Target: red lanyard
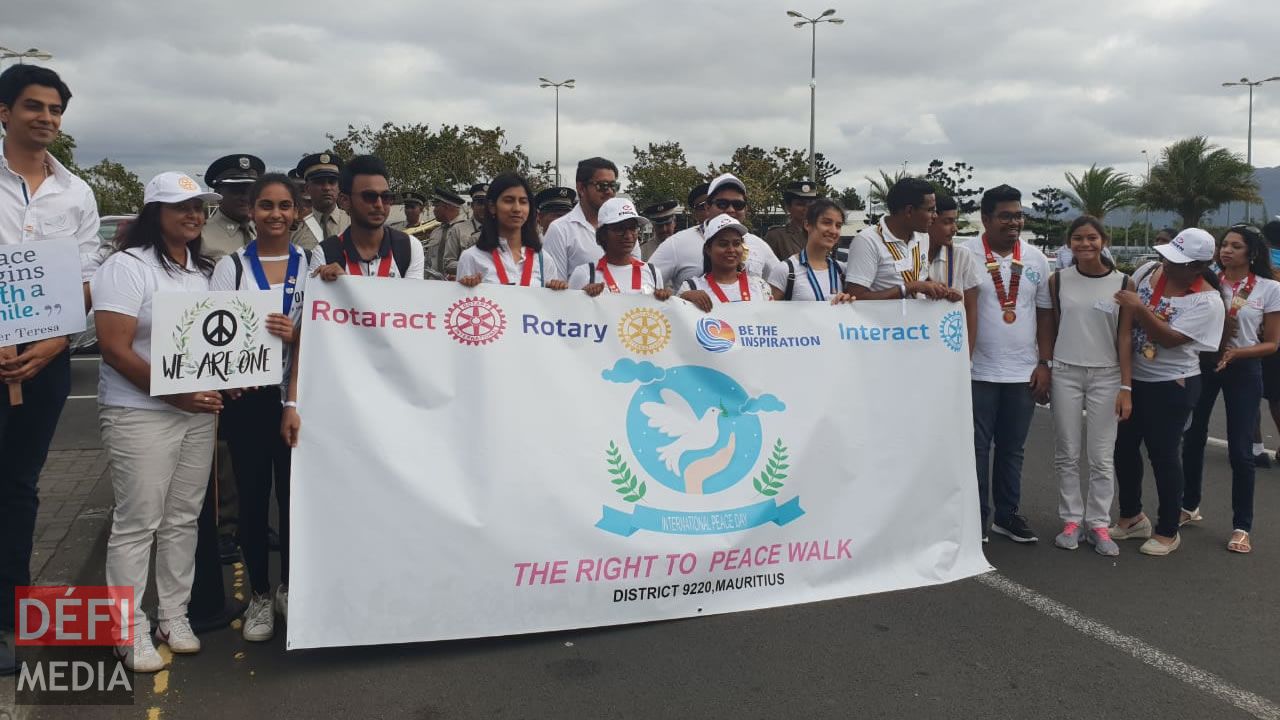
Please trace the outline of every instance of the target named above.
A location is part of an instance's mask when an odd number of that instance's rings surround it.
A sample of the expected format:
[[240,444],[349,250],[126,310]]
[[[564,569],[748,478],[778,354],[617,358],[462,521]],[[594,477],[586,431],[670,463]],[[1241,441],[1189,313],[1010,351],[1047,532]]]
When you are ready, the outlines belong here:
[[[1149,307],[1162,319],[1167,320],[1167,313],[1159,313],[1158,308],[1164,295],[1167,279],[1167,275],[1161,271],[1161,276],[1154,287]],[[1203,288],[1204,282],[1203,278],[1197,278],[1194,282],[1183,295],[1188,295],[1200,292]]]
[[[377,272],[377,277],[389,277],[392,258],[390,251],[387,255],[381,258]],[[360,263],[352,259],[344,249],[343,254],[347,261],[348,269],[348,273],[354,275],[363,276],[364,273],[360,266]]]
[[982,239],[987,269],[991,275],[999,304],[1004,311],[1003,318],[1006,323],[1013,323],[1016,318],[1015,314],[1018,295],[1023,268],[1020,251],[1020,240],[1015,240],[1012,253],[1011,277],[1009,291],[1006,295],[1004,285],[1000,272],[999,264],[991,250],[984,233]]
[[[748,282],[748,275],[744,272],[738,272],[738,279],[741,301],[750,301],[751,297]],[[705,278],[710,288],[716,296],[719,301],[723,303],[729,303],[730,301],[721,289],[711,273],[708,273]]]
[[[597,267],[600,272],[609,291],[616,294],[621,293],[609,269],[609,265],[606,260],[603,256],[599,261]],[[633,258],[629,261],[632,267],[632,291],[641,291],[642,271],[643,262]]]
[[[524,254],[524,264],[522,270],[520,286],[527,287],[531,284],[534,250],[527,246],[523,248]],[[499,279],[499,283],[503,285],[509,285],[511,283],[507,274],[504,263],[497,249],[493,249],[491,253],[494,266]]]
[[[1235,283],[1231,286],[1232,294],[1232,300],[1228,312],[1229,317],[1236,317],[1239,311],[1246,305],[1249,298],[1256,285],[1257,279],[1255,274],[1249,273],[1246,279]],[[1225,273],[1221,273],[1219,277],[1224,284],[1226,282]],[[1243,282],[1243,288],[1240,286]]]

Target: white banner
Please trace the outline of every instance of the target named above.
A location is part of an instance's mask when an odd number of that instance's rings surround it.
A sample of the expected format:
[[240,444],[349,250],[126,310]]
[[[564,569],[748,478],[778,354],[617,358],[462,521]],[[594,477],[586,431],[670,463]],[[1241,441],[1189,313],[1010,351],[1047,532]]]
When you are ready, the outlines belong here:
[[78,243],[74,238],[0,245],[0,347],[9,346],[77,333],[85,329],[86,324]]
[[302,426],[292,479],[290,648],[393,643],[534,632],[740,611],[948,582],[989,570],[981,550],[964,320],[957,305],[942,302],[774,303],[720,305],[709,316],[681,301],[483,285],[470,291],[454,283],[345,278],[308,287],[299,385]]
[[279,384],[283,377],[282,339],[268,332],[265,326],[267,314],[281,312],[280,292],[274,290],[254,291],[160,292],[154,295],[151,343],[151,396]]

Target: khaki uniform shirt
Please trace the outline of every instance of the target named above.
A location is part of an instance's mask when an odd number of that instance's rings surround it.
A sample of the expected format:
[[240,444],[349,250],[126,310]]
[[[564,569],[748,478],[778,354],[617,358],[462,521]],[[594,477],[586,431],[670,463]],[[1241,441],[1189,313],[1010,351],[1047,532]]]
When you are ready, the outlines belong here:
[[458,262],[463,251],[475,245],[480,233],[480,223],[472,217],[466,222],[459,222],[451,226],[445,237],[445,241],[443,253],[444,270],[442,272],[447,275],[456,275]]
[[789,258],[807,247],[807,235],[802,226],[792,223],[771,228],[765,235],[764,239],[778,258]]
[[207,220],[202,232],[202,253],[215,261],[244,247],[256,237],[252,224],[248,222],[241,224],[224,215],[220,210],[216,210]]
[[317,237],[312,228],[312,224],[305,219],[300,223],[298,229],[292,234],[292,242],[305,249],[311,250],[315,248],[327,237],[338,235],[350,225],[350,219],[346,212],[336,207],[327,217],[323,215],[318,211],[314,211],[307,217],[315,219],[315,225],[321,229],[322,237]]
[[445,263],[444,255],[448,233],[455,227],[466,222],[466,218],[460,215],[451,222],[442,223],[428,233],[422,242],[426,263],[425,267],[445,275],[444,267]]

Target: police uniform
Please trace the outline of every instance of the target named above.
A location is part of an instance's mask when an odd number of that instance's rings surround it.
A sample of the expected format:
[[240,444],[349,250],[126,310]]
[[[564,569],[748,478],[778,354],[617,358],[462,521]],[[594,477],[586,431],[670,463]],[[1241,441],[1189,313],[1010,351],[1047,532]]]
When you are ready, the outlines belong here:
[[[784,225],[778,225],[770,228],[764,237],[765,241],[779,258],[787,258],[805,249],[807,245],[807,235],[802,223],[789,222]],[[787,210],[794,199],[813,199],[817,197],[816,185],[808,181],[795,181],[787,184],[783,194],[783,208]]]
[[[428,270],[444,275],[444,255],[447,236],[453,228],[467,222],[468,218],[464,213],[460,212],[451,222],[443,222],[428,233],[422,243]],[[461,209],[465,203],[461,196],[444,188],[437,187],[433,189],[432,202],[446,204]]]
[[[338,235],[350,225],[349,215],[335,206],[331,212],[327,214],[315,210],[302,220],[292,237],[292,242],[308,250],[314,249],[327,237]],[[336,180],[342,167],[342,160],[336,155],[329,153],[316,153],[302,158],[297,167],[297,174],[305,181],[321,178],[332,178]]]
[[[202,233],[202,252],[215,261],[245,246],[257,236],[250,220],[239,222],[229,217],[219,209],[214,211],[208,218]],[[255,156],[244,154],[235,154],[219,158],[210,165],[205,174],[205,182],[217,193],[232,185],[240,185],[245,189],[266,171],[264,162]]]
[[[674,233],[674,225],[679,206],[676,200],[665,200],[645,207],[640,214],[651,222],[653,228],[652,232],[646,234],[640,243],[641,256],[643,260],[648,261],[654,251],[657,247]],[[672,226],[672,232],[668,233],[666,237],[658,239],[656,227],[669,224]]]
[[558,213],[562,215],[571,211],[577,200],[576,193],[573,189],[565,187],[552,187],[543,190],[535,195],[535,206],[539,215],[539,220],[538,224],[540,233],[544,233],[549,222],[544,224],[541,220],[542,214]]
[[[459,258],[466,249],[474,246],[480,234],[481,223],[473,214],[466,222],[458,223],[451,228],[445,238],[445,245],[443,253],[444,274],[456,277]],[[478,183],[471,186],[470,195],[473,199],[477,197],[487,197],[489,183]]]
[[[402,193],[402,206],[407,207],[408,204],[412,203],[422,206],[426,206],[427,200],[426,195],[414,190],[410,190]],[[410,229],[408,225],[407,210],[405,216],[394,223],[388,222],[386,226],[403,231]],[[418,232],[413,234],[420,242],[424,241],[426,237],[426,232]],[[423,223],[419,218],[419,224]]]

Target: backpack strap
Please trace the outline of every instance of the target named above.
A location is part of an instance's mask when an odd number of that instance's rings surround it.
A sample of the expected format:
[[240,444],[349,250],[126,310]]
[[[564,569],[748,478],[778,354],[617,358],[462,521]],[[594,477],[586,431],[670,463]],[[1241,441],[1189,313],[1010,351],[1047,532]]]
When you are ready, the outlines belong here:
[[595,284],[596,270],[596,265],[593,263],[587,263],[589,270],[588,286],[589,285]]
[[309,267],[312,257],[312,253],[311,249],[307,248],[303,248],[303,253],[307,266]]
[[407,271],[411,261],[411,254],[410,239],[408,235],[400,231],[393,228],[385,228],[389,234],[392,254],[401,278],[407,277]]
[[650,271],[652,282],[657,290],[657,285],[656,268],[651,264],[647,264]]
[[790,258],[785,261],[788,268],[788,274],[784,291],[784,296],[783,300],[788,301],[792,300],[795,282],[795,268],[794,263]]
[[335,264],[344,265],[344,261],[340,238],[337,236],[330,236],[321,242],[319,247],[323,254],[325,264]]
[[687,280],[686,279],[685,284],[689,290],[697,290],[697,288],[694,279],[691,278]]
[[239,290],[243,275],[243,264],[238,252],[232,252],[230,254],[234,267],[234,289]]
[[1060,297],[1062,280],[1065,269],[1052,273],[1049,279],[1049,285],[1051,293],[1051,299],[1054,322],[1054,329],[1055,341],[1060,327],[1061,313],[1061,302]]

